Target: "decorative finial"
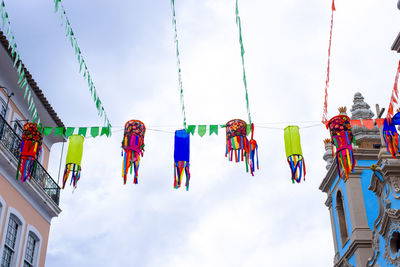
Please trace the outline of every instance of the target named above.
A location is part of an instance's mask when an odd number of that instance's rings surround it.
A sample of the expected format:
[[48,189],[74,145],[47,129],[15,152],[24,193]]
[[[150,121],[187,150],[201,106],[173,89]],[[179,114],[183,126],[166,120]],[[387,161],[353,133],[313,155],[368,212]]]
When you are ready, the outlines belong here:
[[340,115],[347,115],[347,109],[344,105],[343,107],[339,107],[338,110]]
[[352,108],[350,109],[351,115],[351,119],[355,120],[364,119],[371,119],[374,117],[374,113],[371,111],[370,107],[364,100],[364,98],[360,92],[356,92],[354,96]]
[[324,144],[330,144],[331,143],[331,139],[327,138],[323,140]]

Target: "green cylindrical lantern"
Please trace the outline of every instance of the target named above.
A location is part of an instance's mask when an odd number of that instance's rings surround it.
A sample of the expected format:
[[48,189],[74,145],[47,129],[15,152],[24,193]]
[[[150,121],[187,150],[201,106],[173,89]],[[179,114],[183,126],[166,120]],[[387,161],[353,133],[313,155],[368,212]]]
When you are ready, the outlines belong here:
[[76,187],[77,183],[80,178],[81,168],[81,163],[83,151],[83,147],[84,137],[81,135],[72,135],[69,139],[69,143],[66,161],[66,165],[64,173],[63,181],[63,185],[62,188],[64,189],[67,180],[69,176],[70,172],[72,172],[72,178],[71,182],[76,189]]
[[304,159],[302,153],[300,138],[299,127],[297,126],[287,126],[284,130],[285,149],[286,153],[287,160],[291,169],[292,175],[293,184],[295,180],[299,184],[304,171],[304,178],[306,174]]

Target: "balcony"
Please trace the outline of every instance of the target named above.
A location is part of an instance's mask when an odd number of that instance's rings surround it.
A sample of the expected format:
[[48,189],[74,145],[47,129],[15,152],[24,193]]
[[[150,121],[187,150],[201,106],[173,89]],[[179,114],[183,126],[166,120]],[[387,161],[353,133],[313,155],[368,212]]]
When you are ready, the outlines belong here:
[[[31,176],[32,177],[31,181],[33,181],[43,189],[47,195],[51,198],[53,202],[59,205],[60,193],[60,188],[58,185],[47,172],[43,166],[36,160],[36,168],[32,171]],[[20,155],[20,147],[21,139],[14,131],[11,127],[5,120],[2,115],[0,118],[0,142],[15,158],[18,162]]]

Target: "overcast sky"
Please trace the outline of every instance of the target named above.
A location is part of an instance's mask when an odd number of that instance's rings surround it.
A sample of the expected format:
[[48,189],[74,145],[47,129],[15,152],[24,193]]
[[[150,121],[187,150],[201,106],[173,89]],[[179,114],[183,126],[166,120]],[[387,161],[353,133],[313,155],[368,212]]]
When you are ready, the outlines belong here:
[[[261,169],[252,177],[246,173],[244,165],[230,162],[225,158],[224,133],[220,130],[219,136],[191,137],[191,182],[189,191],[173,189],[173,131],[182,127],[182,118],[180,110],[170,1],[104,0],[63,1],[65,8],[98,92],[114,128],[112,138],[92,138],[85,141],[82,175],[74,194],[69,186],[62,192],[60,205],[63,211],[52,223],[46,266],[183,266],[332,266],[334,251],[328,211],[324,204],[326,197],[318,188],[326,173],[322,140],[330,134],[321,126],[301,129],[302,146],[307,168],[306,182],[292,185],[284,151],[283,131],[257,127],[264,126],[283,128],[291,122],[300,126],[314,125],[320,121],[322,114],[330,20],[331,0],[282,0],[278,1],[252,0],[240,1],[250,105],[253,120],[256,124],[255,137],[258,143]],[[235,0],[186,0],[176,2],[177,18],[187,119],[189,124],[223,124],[234,118],[247,119],[241,69],[240,51],[235,20]],[[388,106],[399,56],[389,49],[400,29],[400,13],[395,0],[385,1],[359,0],[349,1],[337,0],[332,46],[331,79],[328,108],[330,117],[337,114],[336,108],[343,105],[351,108],[354,93],[360,91],[371,106]],[[5,1],[19,50],[23,61],[66,126],[89,126],[102,125],[86,85],[78,71],[79,66],[61,25],[60,16],[53,13],[53,0],[15,0]],[[133,177],[124,187],[121,175],[121,127],[129,119],[141,119],[148,128],[145,139],[146,150],[140,164],[139,185],[132,185]],[[50,174],[57,180],[61,146],[56,144],[51,155]],[[160,128],[171,133],[154,131]]]

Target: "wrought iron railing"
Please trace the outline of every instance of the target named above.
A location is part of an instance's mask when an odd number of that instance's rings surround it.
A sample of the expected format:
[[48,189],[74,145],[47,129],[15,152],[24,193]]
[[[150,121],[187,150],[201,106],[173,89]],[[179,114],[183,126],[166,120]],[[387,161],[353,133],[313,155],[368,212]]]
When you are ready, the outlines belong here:
[[[59,205],[60,193],[60,188],[58,185],[47,172],[40,162],[36,160],[36,169],[35,167],[31,174],[32,179],[36,182],[57,205]],[[5,120],[1,115],[0,118],[0,143],[7,148],[8,151],[18,160],[20,156],[20,147],[21,139],[11,127]]]

